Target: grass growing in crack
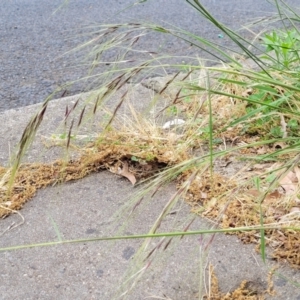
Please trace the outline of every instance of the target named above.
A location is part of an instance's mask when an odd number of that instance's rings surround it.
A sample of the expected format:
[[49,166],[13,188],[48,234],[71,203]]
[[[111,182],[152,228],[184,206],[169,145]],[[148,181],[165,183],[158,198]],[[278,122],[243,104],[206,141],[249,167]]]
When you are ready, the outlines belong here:
[[[297,64],[300,58],[299,56],[300,46],[299,35],[299,31],[294,28],[293,29],[281,32],[272,31],[270,34],[266,34],[262,37],[263,43],[266,47],[266,53],[272,52],[275,54],[276,62],[275,67],[284,70],[289,70],[290,68],[295,71],[295,63]],[[264,58],[269,59],[267,56]]]
[[[284,259],[298,268],[300,263],[299,250],[299,209],[298,186],[300,181],[298,127],[300,114],[299,105],[300,90],[298,74],[299,61],[298,57],[299,33],[295,23],[300,21],[299,17],[295,14],[284,21],[293,20],[283,33],[270,32],[262,37],[267,52],[260,56],[248,50],[249,42],[216,20],[198,0],[187,1],[241,48],[240,55],[245,55],[255,62],[257,69],[246,69],[239,60],[233,58],[213,43],[179,29],[146,24],[115,24],[101,28],[93,33],[94,38],[84,46],[93,46],[90,56],[92,63],[90,78],[95,81],[103,82],[90,101],[76,112],[76,105],[65,111],[65,131],[60,135],[65,141],[65,146],[69,151],[77,135],[73,133],[89,120],[86,116],[99,114],[107,116],[101,127],[102,131],[93,142],[81,148],[81,156],[75,160],[36,167],[20,164],[25,152],[32,141],[43,118],[48,103],[47,101],[26,128],[19,144],[19,149],[12,168],[0,170],[2,176],[1,185],[2,215],[18,208],[32,196],[38,188],[56,183],[80,178],[94,171],[105,169],[125,177],[138,179],[144,184],[138,195],[126,209],[129,215],[141,206],[146,193],[154,194],[163,186],[175,180],[179,190],[168,201],[147,235],[126,236],[92,239],[97,240],[139,238],[147,238],[136,257],[139,267],[130,271],[126,283],[131,287],[150,265],[155,254],[169,247],[172,237],[185,235],[224,232],[237,234],[243,242],[257,244],[264,260],[268,246],[272,251],[271,255],[278,260]],[[147,30],[178,37],[198,47],[214,52],[213,56],[220,61],[230,61],[219,67],[206,67],[200,64],[169,64],[164,57],[158,59],[154,53],[146,52],[154,58],[146,61],[130,61],[127,57]],[[194,212],[215,221],[220,228],[203,231],[189,231],[189,223],[180,232],[158,233],[162,220],[172,211],[181,196],[190,204]],[[131,95],[126,84],[154,73],[157,69],[168,67],[189,71],[169,76],[162,86],[155,87],[156,92],[150,104],[122,112],[122,108],[127,105]],[[101,60],[103,53],[115,47],[119,52],[111,70],[103,74],[97,74],[97,67],[106,62]],[[163,128],[166,121],[182,118],[186,122],[180,126],[175,122],[167,128]],[[164,238],[149,251],[149,238]],[[135,64],[131,67],[122,67],[126,62]],[[80,241],[60,241],[52,244],[76,242]],[[247,158],[248,163],[241,161],[241,157]],[[281,6],[281,15],[286,7]],[[258,52],[259,47],[252,45]]]

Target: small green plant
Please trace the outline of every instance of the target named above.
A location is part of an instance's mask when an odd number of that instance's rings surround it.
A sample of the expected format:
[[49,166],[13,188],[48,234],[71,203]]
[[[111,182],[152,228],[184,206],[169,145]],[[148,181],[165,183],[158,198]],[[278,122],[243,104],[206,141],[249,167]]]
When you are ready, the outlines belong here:
[[275,126],[271,128],[270,131],[271,136],[277,138],[281,138],[283,137],[283,133],[281,127],[277,126]]
[[167,111],[170,116],[176,116],[180,113],[180,109],[175,105],[170,105],[172,106],[168,107]]
[[132,156],[131,159],[132,161],[139,162],[139,160],[136,156]]
[[189,91],[185,89],[183,89],[182,92],[183,95],[187,95],[185,96],[183,101],[186,103],[191,103],[193,100],[191,96],[189,95]]
[[298,122],[295,114],[298,110],[298,105],[297,101],[292,100],[294,96],[290,91],[281,89],[272,84],[264,83],[264,85],[254,83],[252,94],[247,97],[248,103],[246,107],[246,114],[240,118],[233,121],[233,123],[244,122],[243,130],[243,134],[260,135],[262,139],[268,139],[288,137],[299,137]]
[[266,53],[274,52],[276,61],[269,56],[264,56],[264,60],[265,59],[271,60],[274,64],[275,61],[275,66],[280,69],[291,69],[295,64],[299,63],[300,57],[299,58],[300,46],[300,36],[299,31],[295,29],[284,31],[273,31],[269,34],[265,34],[262,38],[263,44],[266,48]]
[[[59,140],[57,139],[62,140],[66,140],[68,138],[68,134],[67,133],[63,133],[61,134],[52,134],[51,137],[53,140]],[[70,135],[70,138],[73,139],[76,137],[74,135]]]

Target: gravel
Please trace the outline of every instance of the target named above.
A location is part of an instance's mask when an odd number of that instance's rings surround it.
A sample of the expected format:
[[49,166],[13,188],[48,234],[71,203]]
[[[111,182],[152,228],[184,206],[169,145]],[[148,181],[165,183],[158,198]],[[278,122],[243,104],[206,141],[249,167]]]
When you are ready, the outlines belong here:
[[[183,0],[163,0],[147,1],[133,7],[117,15],[116,13],[134,1],[130,0],[114,0],[110,1],[98,0],[71,0],[57,11],[64,0],[9,0],[0,4],[0,111],[25,106],[43,101],[47,96],[65,83],[84,77],[87,73],[88,67],[80,63],[86,53],[82,52],[68,52],[87,40],[85,26],[90,25],[131,21],[154,21],[165,25],[172,24],[220,43],[224,46],[230,46],[230,41],[225,38],[218,38],[220,32],[204,20]],[[271,14],[275,10],[267,1],[259,0],[224,0],[220,1],[207,0],[201,2],[218,18],[225,24],[234,29],[238,29],[244,24],[256,18]],[[207,56],[198,49],[157,33],[149,38],[142,39],[140,47],[144,49],[176,55],[186,55],[203,58]],[[55,96],[69,95],[78,93],[84,90],[85,84],[79,82],[59,92]],[[297,0],[287,2],[295,6]],[[244,34],[250,37],[250,32]]]

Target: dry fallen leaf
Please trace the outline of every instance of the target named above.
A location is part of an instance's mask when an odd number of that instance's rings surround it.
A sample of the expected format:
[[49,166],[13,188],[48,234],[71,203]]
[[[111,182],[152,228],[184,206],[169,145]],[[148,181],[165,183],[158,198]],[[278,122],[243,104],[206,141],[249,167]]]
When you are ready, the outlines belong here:
[[298,166],[295,166],[294,169],[295,174],[299,183],[300,183],[300,170]]
[[259,191],[254,189],[251,189],[247,191],[247,195],[248,194],[254,197],[258,197],[260,194],[260,192]]
[[291,195],[295,193],[297,191],[298,181],[296,174],[294,172],[290,171],[278,182],[285,191],[286,195]]
[[134,175],[134,174],[129,171],[128,164],[127,162],[123,162],[123,168],[118,170],[118,174],[123,176],[127,178],[132,184],[133,186],[136,182],[136,179]]
[[282,197],[282,193],[281,195],[280,192],[277,190],[274,191],[268,194],[265,198],[265,200],[268,200],[273,201],[278,199]]

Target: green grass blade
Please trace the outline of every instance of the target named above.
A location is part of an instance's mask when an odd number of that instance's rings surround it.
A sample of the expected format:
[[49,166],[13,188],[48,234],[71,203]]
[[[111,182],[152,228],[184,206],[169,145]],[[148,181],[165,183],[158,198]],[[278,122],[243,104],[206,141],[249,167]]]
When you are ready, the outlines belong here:
[[[256,230],[257,231],[269,229],[273,229],[280,228],[277,226],[266,226],[265,227],[257,226],[239,227],[235,228],[219,229],[210,229],[193,231],[171,232],[149,234],[131,235],[107,237],[101,237],[85,239],[79,239],[59,241],[30,244],[19,245],[0,248],[0,252],[4,252],[8,251],[26,249],[40,247],[45,247],[61,245],[68,244],[73,244],[90,242],[103,241],[109,241],[124,240],[135,239],[156,238],[167,237],[186,236],[206,234],[225,233],[231,232],[250,231]],[[291,230],[300,231],[300,228],[294,227],[280,227],[281,230]]]
[[60,232],[57,224],[50,214],[48,212],[48,216],[52,224],[56,234],[59,242],[62,242],[63,240],[61,232]]

